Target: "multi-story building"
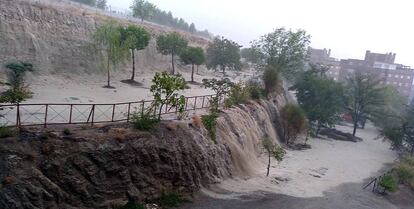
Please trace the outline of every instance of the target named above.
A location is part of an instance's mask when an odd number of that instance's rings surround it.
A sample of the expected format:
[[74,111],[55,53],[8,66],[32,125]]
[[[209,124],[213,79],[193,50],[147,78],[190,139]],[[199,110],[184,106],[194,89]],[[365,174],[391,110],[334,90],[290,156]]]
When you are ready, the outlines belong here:
[[339,79],[340,73],[340,62],[336,59],[332,57],[331,56],[331,50],[329,49],[317,49],[309,47],[308,50],[308,60],[310,64],[314,64],[321,65],[327,67],[328,71],[327,69],[326,75],[330,78],[336,81],[340,80]]
[[396,54],[394,53],[378,54],[380,53],[371,53],[370,51],[366,51],[365,58],[364,60],[352,59],[344,59],[340,61],[340,69],[341,67],[339,78],[338,80],[342,81],[346,79],[347,76],[355,71],[371,73],[378,76],[379,79],[381,79],[381,84],[385,85],[389,85],[395,87],[401,95],[411,101],[411,94],[413,82],[414,74],[414,70],[407,66],[400,64],[396,64],[395,61]]

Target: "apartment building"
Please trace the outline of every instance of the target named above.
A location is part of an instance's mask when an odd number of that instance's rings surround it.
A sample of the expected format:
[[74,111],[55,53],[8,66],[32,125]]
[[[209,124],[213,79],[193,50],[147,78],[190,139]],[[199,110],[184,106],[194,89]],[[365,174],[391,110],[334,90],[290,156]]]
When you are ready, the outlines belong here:
[[318,49],[309,47],[308,50],[308,62],[311,64],[315,64],[324,66],[328,68],[326,75],[330,78],[336,81],[340,80],[339,79],[341,69],[340,68],[340,62],[336,59],[332,57],[331,56],[331,49]]

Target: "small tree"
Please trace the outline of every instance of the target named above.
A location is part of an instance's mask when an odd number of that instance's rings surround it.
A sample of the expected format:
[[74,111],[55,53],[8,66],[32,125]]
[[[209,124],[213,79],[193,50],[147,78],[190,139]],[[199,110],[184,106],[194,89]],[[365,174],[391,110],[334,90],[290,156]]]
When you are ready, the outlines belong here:
[[291,104],[288,104],[282,108],[280,112],[280,117],[283,130],[283,134],[286,144],[288,144],[296,140],[299,134],[300,134],[304,131],[306,120],[305,116],[301,108],[295,105]]
[[264,72],[263,77],[263,79],[265,87],[265,91],[267,95],[271,94],[271,93],[276,91],[280,82],[279,73],[276,67],[272,65],[267,65]]
[[193,34],[197,32],[194,22],[193,24],[192,22],[189,28],[189,32]]
[[240,53],[242,58],[243,58],[248,62],[255,65],[255,67],[256,67],[260,68],[263,64],[264,66],[264,56],[259,49],[255,48],[243,48]]
[[105,87],[111,88],[110,81],[110,73],[111,69],[115,70],[117,65],[118,65],[126,59],[127,59],[129,53],[128,49],[122,43],[122,28],[114,22],[108,22],[103,25],[97,28],[97,29],[93,35],[95,50],[99,50],[104,52],[104,56],[106,60],[107,84]]
[[194,82],[194,66],[197,65],[197,66],[203,64],[205,61],[205,57],[204,50],[200,47],[188,47],[180,54],[180,58],[183,63],[187,65],[190,64],[192,65],[191,80],[191,82]]
[[296,96],[299,104],[305,112],[309,122],[316,125],[315,135],[317,136],[321,127],[332,127],[339,120],[339,116],[343,109],[343,90],[342,85],[326,77],[325,74],[320,74],[318,70],[314,66],[312,70],[305,72],[301,79],[292,87],[296,92]]
[[215,38],[213,42],[208,46],[207,51],[207,60],[206,64],[209,69],[215,69],[213,70],[221,69],[224,74],[226,69],[239,70],[241,69],[240,54],[240,45],[230,40],[220,37],[222,38]]
[[271,162],[271,158],[272,156],[279,162],[281,162],[283,159],[286,153],[284,149],[274,143],[271,139],[267,138],[265,139],[263,139],[262,143],[263,147],[266,151],[268,155],[268,161],[267,172],[266,176],[269,176]]
[[132,9],[134,18],[135,17],[139,17],[143,23],[144,19],[148,19],[152,17],[157,9],[155,5],[147,1],[143,0],[134,0],[134,1],[131,7],[130,8]]
[[135,51],[143,50],[144,49],[148,46],[150,39],[150,34],[144,29],[140,27],[138,27],[134,25],[131,25],[126,28],[121,29],[122,38],[122,42],[125,47],[131,50],[132,56],[132,72],[131,81],[134,81],[135,77]]
[[215,98],[214,96],[210,102],[211,104],[211,111],[214,112],[218,112],[219,102],[220,98],[221,98],[225,95],[229,94],[230,91],[232,86],[235,85],[227,78],[225,78],[220,80],[214,79],[203,79],[203,85],[205,88],[209,88],[213,90],[215,93]]
[[160,120],[163,107],[166,105],[170,105],[172,109],[172,107],[176,107],[179,112],[184,112],[185,98],[183,95],[178,95],[178,91],[186,89],[185,88],[186,83],[183,77],[179,74],[175,75],[171,75],[166,72],[159,73],[157,72],[154,77],[152,81],[152,85],[150,89],[151,93],[152,93],[154,98],[154,102],[153,107],[158,108],[158,117]]
[[7,85],[11,87],[5,92],[3,92],[0,96],[0,103],[19,103],[30,97],[32,93],[25,84],[25,78],[24,78],[27,71],[33,71],[33,65],[29,63],[23,62],[12,62],[14,63],[10,63],[5,66],[8,69],[7,74]]
[[347,79],[347,82],[345,94],[345,99],[346,109],[351,113],[353,122],[353,136],[355,136],[358,125],[361,119],[365,116],[369,117],[374,114],[379,110],[381,110],[380,106],[381,107],[385,105],[384,94],[384,87],[380,87],[380,79],[377,79],[374,75],[370,74],[365,74],[357,71]]
[[179,55],[187,46],[189,42],[178,33],[177,32],[173,32],[168,34],[158,36],[157,41],[157,51],[164,55],[171,55],[172,70],[172,74],[175,74],[175,65],[174,63],[175,55]]
[[308,46],[310,42],[310,37],[305,31],[301,30],[294,31],[283,28],[277,28],[272,32],[263,36],[258,40],[253,42],[252,47],[253,48],[259,51],[266,61],[267,64],[270,65],[275,66],[283,76],[290,80],[293,80],[303,71],[304,67],[304,63],[306,59]]

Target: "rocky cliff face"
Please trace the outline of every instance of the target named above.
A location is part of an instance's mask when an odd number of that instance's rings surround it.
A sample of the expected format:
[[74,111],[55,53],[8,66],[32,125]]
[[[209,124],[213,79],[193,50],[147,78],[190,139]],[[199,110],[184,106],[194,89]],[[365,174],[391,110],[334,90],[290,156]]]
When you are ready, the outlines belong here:
[[140,199],[159,196],[162,192],[178,191],[191,193],[203,186],[207,186],[223,179],[235,176],[248,176],[258,159],[261,148],[260,140],[266,137],[278,140],[278,109],[286,103],[286,99],[281,96],[273,101],[255,101],[224,111],[218,121],[218,132],[217,143],[212,142],[204,128],[197,122],[164,122],[156,132],[151,133],[135,131],[126,124],[107,126],[99,128],[88,128],[72,127],[72,135],[66,136],[56,128],[50,129],[48,137],[39,129],[24,131],[20,137],[5,139],[0,141],[0,179],[2,183],[0,187],[0,208],[20,209],[28,208],[112,208],[126,202],[128,197]]
[[[126,20],[113,18],[97,11],[83,8],[64,3],[66,1],[59,1],[55,3],[51,0],[42,0],[38,1],[30,0],[0,0],[0,70],[7,62],[19,60],[34,63],[37,72],[41,74],[58,73],[94,73],[101,72],[102,59],[94,53],[87,50],[87,47],[90,43],[90,36],[95,30],[97,26],[110,19],[117,21],[124,25],[131,24],[137,24],[144,27],[152,33],[153,39],[149,47],[137,54],[137,67],[152,70],[168,70],[170,58],[161,55],[156,52],[154,37],[171,29],[159,26]],[[209,41],[199,37],[183,34],[189,39],[191,44],[205,46]],[[129,65],[127,61],[125,68]]]

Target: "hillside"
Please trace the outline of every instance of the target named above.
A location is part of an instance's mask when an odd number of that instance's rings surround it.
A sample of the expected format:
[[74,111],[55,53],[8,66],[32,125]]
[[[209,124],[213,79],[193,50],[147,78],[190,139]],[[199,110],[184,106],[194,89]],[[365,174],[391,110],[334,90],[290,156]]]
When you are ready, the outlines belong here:
[[[93,53],[88,52],[87,47],[90,42],[90,37],[96,28],[104,22],[111,19],[115,20],[125,25],[130,24],[136,24],[145,28],[150,31],[153,37],[149,47],[139,53],[136,59],[138,68],[148,70],[168,70],[170,59],[157,53],[155,47],[155,42],[154,38],[159,34],[170,31],[173,29],[153,24],[143,23],[137,20],[130,20],[112,17],[104,12],[77,6],[63,1],[56,2],[48,0],[33,1],[31,0],[1,0],[0,5],[0,69],[4,68],[3,65],[8,62],[15,60],[20,60],[30,62],[34,64],[38,74],[43,74],[80,73],[85,72],[93,74],[99,72],[102,64],[100,57]],[[205,46],[208,44],[208,40],[204,38],[180,32],[189,40],[191,45]],[[125,68],[126,70],[129,64],[127,61]]]

